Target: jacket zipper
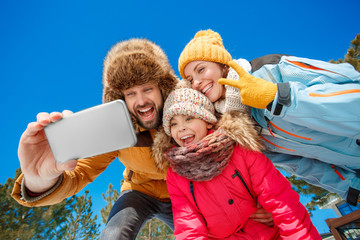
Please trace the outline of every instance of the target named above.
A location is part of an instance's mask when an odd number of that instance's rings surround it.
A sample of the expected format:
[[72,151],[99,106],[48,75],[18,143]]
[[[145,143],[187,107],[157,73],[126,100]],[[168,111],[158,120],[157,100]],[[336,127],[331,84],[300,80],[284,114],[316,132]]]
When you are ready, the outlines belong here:
[[190,181],[190,191],[193,197],[196,207],[199,209],[199,208],[196,201],[194,193],[193,182],[194,181]]
[[313,139],[309,138],[300,136],[286,131],[287,130],[282,129],[274,124],[266,117],[265,117],[267,124],[267,126],[272,136],[275,137],[272,132],[270,126],[270,125],[278,130],[283,132],[291,136],[302,139],[311,141]]
[[[270,144],[282,149],[290,151],[295,151],[292,149],[290,149],[282,147],[271,142],[262,136],[260,134],[260,136],[262,139]],[[345,179],[340,172],[336,169],[334,165],[331,165],[331,166],[334,171],[341,179],[342,180],[344,181]],[[267,124],[268,124],[268,128],[270,133],[273,137],[275,137],[273,133],[272,133],[270,128],[269,125],[270,120]],[[267,121],[269,120],[265,117]]]
[[130,170],[128,176],[128,180],[131,181],[132,179],[133,172],[134,171]]
[[286,147],[282,147],[271,142],[262,136],[260,136],[263,140],[276,147],[289,151],[293,152],[296,150],[285,148]]
[[347,76],[336,72],[321,68],[317,67],[307,63],[296,61],[291,61],[287,59],[286,61],[287,61],[299,67],[312,70],[319,71],[325,71],[327,72],[336,74],[344,77],[348,79],[352,79]]
[[309,93],[309,96],[312,97],[330,97],[342,95],[347,94],[356,93],[360,93],[360,90],[358,89],[347,89],[349,90],[345,90],[329,93],[324,94],[316,93]]
[[235,172],[232,176],[233,180],[235,177],[239,177],[239,178],[244,186],[245,186],[246,189],[252,198],[254,200],[255,200],[254,196],[251,194],[250,190],[247,185],[243,178],[242,177],[239,171],[237,170],[235,170]]
[[[348,79],[352,79],[351,78],[345,75],[332,71],[314,66],[307,63],[296,61],[285,60],[292,64],[302,68],[318,71],[324,71],[336,74],[344,77]],[[342,95],[347,94],[356,93],[360,93],[360,90],[356,89],[350,89],[352,90],[347,90],[339,91],[331,93],[322,94],[316,93],[309,93],[309,96],[312,97],[330,97]],[[360,78],[359,81],[360,83]]]

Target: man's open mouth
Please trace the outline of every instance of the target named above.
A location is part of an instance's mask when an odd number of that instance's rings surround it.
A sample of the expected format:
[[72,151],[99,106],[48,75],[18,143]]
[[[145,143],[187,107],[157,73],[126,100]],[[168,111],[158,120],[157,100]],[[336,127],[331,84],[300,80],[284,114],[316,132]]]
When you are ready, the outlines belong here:
[[153,107],[147,107],[143,108],[137,110],[138,117],[139,115],[141,119],[145,121],[152,120],[154,118],[155,114],[155,108]]

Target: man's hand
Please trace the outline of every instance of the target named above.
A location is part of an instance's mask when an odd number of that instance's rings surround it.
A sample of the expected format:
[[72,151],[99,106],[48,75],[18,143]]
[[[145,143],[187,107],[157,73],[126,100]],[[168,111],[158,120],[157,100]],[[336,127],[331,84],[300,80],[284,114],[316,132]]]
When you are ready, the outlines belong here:
[[258,209],[249,217],[251,218],[255,221],[262,223],[268,226],[273,226],[274,224],[273,219],[271,213],[266,212],[266,210],[262,208],[262,206],[258,203],[257,202],[257,207]]
[[44,131],[44,127],[52,122],[55,122],[59,120],[64,116],[72,114],[72,112],[66,110],[61,113],[57,112],[50,113],[39,113],[37,116],[37,121],[29,123],[20,140],[18,150],[18,156],[20,161],[21,169],[25,179],[25,184],[28,189],[33,192],[38,193],[46,191],[54,185],[58,179],[59,176],[66,170],[72,170],[76,167],[77,161],[73,160],[59,165],[55,160],[52,153]]
[[219,83],[229,85],[237,88],[240,90],[241,100],[243,104],[256,108],[263,109],[272,101],[273,101],[277,92],[277,85],[273,83],[260,78],[256,78],[248,73],[240,66],[234,61],[231,61],[227,64],[231,67],[237,72],[240,78],[239,80],[235,80],[222,78],[218,80]]

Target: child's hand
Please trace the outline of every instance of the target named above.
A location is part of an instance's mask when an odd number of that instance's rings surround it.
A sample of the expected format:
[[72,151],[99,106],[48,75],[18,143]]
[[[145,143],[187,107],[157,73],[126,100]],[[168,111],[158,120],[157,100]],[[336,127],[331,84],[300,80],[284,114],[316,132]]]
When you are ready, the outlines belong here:
[[249,217],[253,220],[264,224],[268,226],[273,226],[274,224],[273,219],[271,213],[266,212],[266,211],[258,202],[257,205],[257,210]]
[[265,108],[272,101],[273,101],[277,92],[277,85],[271,82],[266,81],[263,79],[254,77],[248,73],[234,61],[231,61],[227,64],[231,67],[239,74],[240,80],[235,80],[222,78],[218,80],[219,83],[229,85],[240,89],[241,100],[243,104],[253,107],[261,109]]

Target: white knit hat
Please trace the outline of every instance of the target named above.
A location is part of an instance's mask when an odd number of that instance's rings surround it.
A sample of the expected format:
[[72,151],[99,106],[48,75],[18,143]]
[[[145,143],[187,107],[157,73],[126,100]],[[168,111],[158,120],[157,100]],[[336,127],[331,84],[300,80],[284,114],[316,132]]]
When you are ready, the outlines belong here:
[[196,90],[189,88],[179,88],[171,92],[165,102],[163,110],[163,126],[166,134],[170,136],[170,121],[174,115],[182,115],[191,116],[196,118],[201,119],[209,123],[213,124],[217,122],[217,120],[214,114],[214,107],[210,100],[204,95],[200,92]]

